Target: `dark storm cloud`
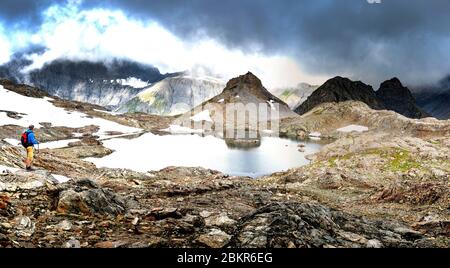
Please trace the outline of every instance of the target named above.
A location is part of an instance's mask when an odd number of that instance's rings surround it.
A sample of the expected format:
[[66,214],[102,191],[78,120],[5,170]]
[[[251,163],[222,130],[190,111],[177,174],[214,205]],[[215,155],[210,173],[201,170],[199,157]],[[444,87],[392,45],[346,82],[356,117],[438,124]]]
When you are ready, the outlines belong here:
[[0,0],[0,22],[4,22],[8,26],[38,27],[41,20],[41,11],[49,6],[56,1],[48,0]]
[[[421,83],[450,73],[450,0],[384,0],[379,4],[371,4],[366,0],[286,0],[276,1],[270,0],[186,1],[146,1],[132,0],[124,1],[112,0],[111,4],[128,11],[130,15],[155,18],[178,35],[195,38],[195,34],[200,30],[219,39],[230,47],[251,48],[254,43],[261,44],[264,52],[275,53],[288,52],[295,56],[307,71],[329,75],[348,74],[376,85],[381,80],[396,76],[412,83]],[[97,1],[90,1],[87,5],[98,5]]]
[[[200,31],[219,40],[229,47],[247,50],[254,49],[255,43],[266,53],[286,53],[295,57],[306,71],[316,74],[334,75],[341,74],[350,74],[355,78],[374,83],[394,75],[415,84],[428,79],[435,79],[450,72],[450,0],[382,0],[382,4],[369,4],[367,0],[230,0],[224,1],[202,0],[168,0],[160,1],[126,0],[113,0],[107,1],[87,0],[82,3],[83,8],[101,7],[122,9],[129,16],[145,20],[153,19],[183,38],[195,39]],[[10,21],[16,21],[21,17],[38,21],[40,9],[52,1],[34,1],[16,0],[0,12],[0,17]]]

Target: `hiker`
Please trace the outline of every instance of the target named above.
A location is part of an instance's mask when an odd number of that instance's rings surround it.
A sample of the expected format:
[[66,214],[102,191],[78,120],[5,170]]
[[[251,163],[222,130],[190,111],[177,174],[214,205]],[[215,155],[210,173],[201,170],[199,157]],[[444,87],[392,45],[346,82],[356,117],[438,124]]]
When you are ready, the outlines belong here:
[[27,171],[31,171],[33,170],[31,166],[33,161],[34,155],[34,145],[38,145],[39,144],[35,137],[33,130],[34,130],[34,126],[30,125],[28,129],[23,133],[21,137],[21,141],[22,145],[26,148],[27,154],[27,156],[24,162],[25,162],[26,168]]

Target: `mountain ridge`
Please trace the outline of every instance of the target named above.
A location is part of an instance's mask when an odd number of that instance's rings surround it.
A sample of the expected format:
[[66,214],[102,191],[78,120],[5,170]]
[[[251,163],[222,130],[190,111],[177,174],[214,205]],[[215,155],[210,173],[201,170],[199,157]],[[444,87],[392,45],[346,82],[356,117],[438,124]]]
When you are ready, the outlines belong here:
[[360,101],[365,103],[371,108],[377,110],[381,110],[385,109],[394,111],[407,117],[414,118],[422,118],[429,117],[429,114],[424,111],[417,105],[414,97],[409,89],[403,85],[399,79],[395,77],[381,83],[377,91],[373,90],[372,86],[365,84],[360,81],[353,81],[347,78],[337,76],[326,81],[323,85],[318,88],[300,105],[294,111],[301,115],[306,113],[321,103],[331,102],[356,101]]

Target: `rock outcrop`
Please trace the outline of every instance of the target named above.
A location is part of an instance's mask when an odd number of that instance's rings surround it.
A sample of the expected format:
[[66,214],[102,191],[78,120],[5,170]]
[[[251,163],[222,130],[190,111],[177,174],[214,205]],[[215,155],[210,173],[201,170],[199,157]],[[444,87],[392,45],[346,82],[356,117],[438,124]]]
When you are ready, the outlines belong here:
[[422,118],[430,116],[416,105],[416,101],[408,88],[403,86],[398,78],[392,78],[391,80],[387,80],[381,84],[379,89],[376,93],[379,100],[383,103],[385,108],[396,112],[410,118]]
[[68,213],[89,215],[110,216],[116,216],[125,213],[126,209],[125,202],[113,192],[107,189],[102,188],[90,179],[83,179],[70,182],[75,185],[64,185],[63,187],[68,189],[60,189],[56,207],[56,211],[60,213]]
[[398,223],[375,221],[349,215],[318,204],[289,202],[270,203],[258,209],[248,216],[242,218],[238,225],[238,230],[229,245],[233,247],[246,248],[327,248],[344,247],[348,248],[363,247],[371,248],[392,247],[424,247],[433,245],[433,241],[425,239],[422,234]]
[[364,102],[373,109],[383,109],[384,107],[383,103],[378,99],[372,87],[359,81],[351,81],[350,79],[341,77],[336,77],[327,81],[310,95],[307,100],[300,105],[295,111],[297,113],[301,115],[309,111],[321,103],[332,102],[340,102],[352,100]]
[[333,102],[320,104],[307,113],[300,117],[294,118],[288,118],[281,121],[280,126],[280,135],[285,136],[294,137],[302,139],[307,138],[309,133],[316,132],[321,133],[323,138],[337,138],[347,136],[348,133],[338,131],[338,129],[351,125],[357,125],[367,127],[369,131],[396,134],[402,133],[417,137],[437,137],[450,135],[450,125],[448,120],[444,121],[433,118],[414,119],[408,118],[392,111],[384,110],[373,110],[364,103],[357,101],[347,101],[338,103]]

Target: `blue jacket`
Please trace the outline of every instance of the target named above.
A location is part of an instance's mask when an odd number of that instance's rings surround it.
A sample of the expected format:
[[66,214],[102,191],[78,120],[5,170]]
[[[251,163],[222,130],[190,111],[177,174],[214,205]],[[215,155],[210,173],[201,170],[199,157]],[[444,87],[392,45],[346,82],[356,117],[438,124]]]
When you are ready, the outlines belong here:
[[39,144],[39,143],[36,139],[34,134],[32,130],[27,130],[26,132],[28,135],[28,143],[34,145]]

